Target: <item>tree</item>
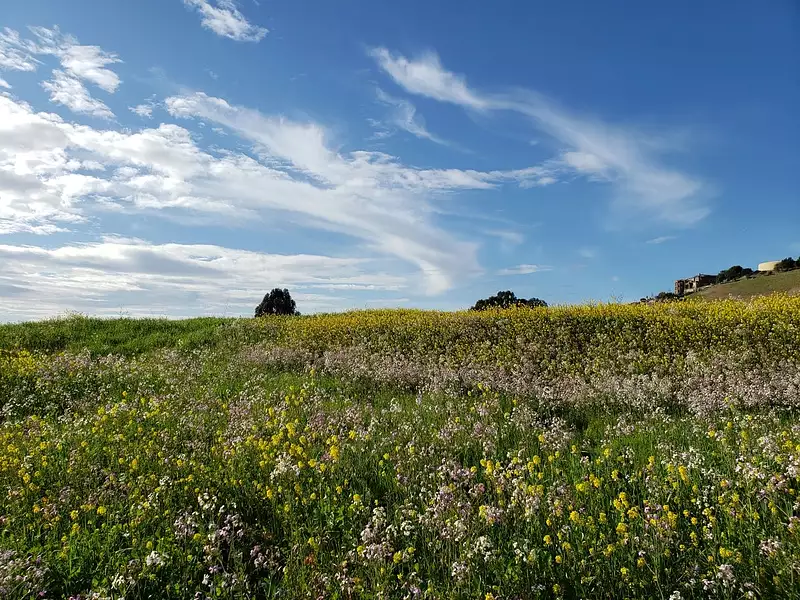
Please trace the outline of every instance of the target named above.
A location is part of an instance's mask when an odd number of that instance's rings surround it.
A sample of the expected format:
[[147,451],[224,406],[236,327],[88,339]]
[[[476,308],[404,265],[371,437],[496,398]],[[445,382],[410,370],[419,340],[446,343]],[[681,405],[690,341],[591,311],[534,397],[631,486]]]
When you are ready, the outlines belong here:
[[274,288],[272,291],[265,295],[262,301],[257,307],[255,311],[255,317],[259,317],[271,315],[300,315],[296,308],[296,304],[287,289]]
[[525,299],[516,297],[514,293],[510,291],[499,291],[497,294],[486,299],[479,299],[471,309],[478,311],[493,308],[508,308],[514,306],[526,306],[532,308],[543,307],[547,307],[547,303],[541,299],[535,298]]
[[800,267],[800,259],[796,261],[790,257],[789,257],[782,260],[776,265],[775,270],[781,272],[793,270]]
[[736,265],[720,272],[717,276],[716,283],[723,283],[741,278],[752,274],[753,270],[749,268],[744,268],[739,265]]

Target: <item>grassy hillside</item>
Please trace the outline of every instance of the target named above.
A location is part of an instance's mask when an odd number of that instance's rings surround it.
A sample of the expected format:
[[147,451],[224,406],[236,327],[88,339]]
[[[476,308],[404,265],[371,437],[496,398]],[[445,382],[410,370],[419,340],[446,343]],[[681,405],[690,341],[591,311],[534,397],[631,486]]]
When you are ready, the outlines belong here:
[[693,296],[697,298],[717,300],[731,298],[746,299],[776,293],[783,293],[795,295],[800,295],[800,269],[783,273],[775,273],[771,275],[762,275],[752,278],[725,284],[715,285],[701,291]]
[[219,338],[222,325],[233,320],[220,318],[200,318],[180,320],[154,319],[109,319],[75,316],[15,324],[0,324],[0,348],[19,348],[33,351],[50,352],[68,351],[77,352],[87,350],[93,354],[110,354],[132,355],[163,348],[176,348],[191,349],[213,345]]
[[776,296],[747,301],[588,306],[461,313],[397,310],[265,319],[107,320],[76,318],[0,327],[0,598],[163,599],[499,600],[800,598],[800,297]]

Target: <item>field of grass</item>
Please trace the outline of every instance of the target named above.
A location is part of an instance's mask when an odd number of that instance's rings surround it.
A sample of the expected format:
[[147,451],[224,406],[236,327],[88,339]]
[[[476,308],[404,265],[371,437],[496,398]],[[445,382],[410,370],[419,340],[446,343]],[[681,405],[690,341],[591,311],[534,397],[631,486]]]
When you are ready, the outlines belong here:
[[745,299],[777,293],[800,295],[800,269],[793,271],[763,275],[730,283],[711,286],[698,292],[695,297],[714,300],[732,298]]
[[800,598],[800,298],[775,296],[755,301],[529,309],[476,313],[380,311],[257,320],[107,321],[80,318],[0,327],[0,598],[428,598],[432,599],[637,598]]

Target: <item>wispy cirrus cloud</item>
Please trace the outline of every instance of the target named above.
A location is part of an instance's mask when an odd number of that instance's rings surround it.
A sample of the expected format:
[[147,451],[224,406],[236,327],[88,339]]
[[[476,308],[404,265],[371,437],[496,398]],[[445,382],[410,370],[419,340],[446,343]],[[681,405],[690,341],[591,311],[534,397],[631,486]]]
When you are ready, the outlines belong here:
[[200,13],[202,17],[201,23],[203,27],[220,36],[242,42],[259,42],[267,35],[268,29],[251,24],[239,10],[234,0],[184,0],[184,4]]
[[505,268],[498,271],[497,274],[502,276],[517,275],[525,275],[540,272],[553,271],[552,267],[532,264],[521,264],[513,267]]
[[653,245],[658,245],[676,239],[676,236],[668,235],[664,236],[661,236],[647,240],[645,243]]
[[428,131],[423,117],[417,114],[416,107],[409,101],[391,96],[377,87],[376,92],[379,101],[393,108],[392,113],[388,121],[390,125],[405,131],[421,139],[425,139],[441,145],[450,146],[449,142],[435,135]]
[[481,272],[475,242],[462,240],[433,221],[439,196],[467,189],[494,189],[506,184],[528,185],[544,175],[538,168],[489,171],[420,168],[404,165],[398,158],[382,153],[358,151],[343,154],[335,150],[325,129],[316,123],[291,121],[283,117],[267,115],[200,93],[169,97],[164,104],[169,114],[178,119],[200,118],[223,128],[252,147],[252,155],[239,151],[214,151],[201,148],[188,129],[169,123],[136,131],[95,128],[70,122],[52,114],[38,112],[25,103],[0,94],[0,232],[34,232],[44,235],[65,229],[109,211],[130,214],[147,214],[188,223],[200,219],[229,227],[249,226],[266,220],[337,232],[362,243],[357,251],[415,267],[421,282],[416,286],[432,294],[452,288],[457,282]]
[[701,180],[664,165],[654,150],[657,146],[649,137],[636,131],[590,119],[574,116],[542,95],[528,90],[515,90],[500,94],[484,93],[469,87],[464,76],[448,71],[434,52],[428,52],[412,59],[391,52],[385,48],[375,48],[369,52],[381,69],[408,92],[453,104],[478,112],[511,111],[529,118],[537,128],[548,134],[566,147],[562,155],[549,163],[554,169],[568,171],[612,184],[615,192],[612,208],[617,220],[630,220],[633,215],[646,215],[656,220],[679,226],[690,226],[707,216],[709,210],[705,202],[710,189]]

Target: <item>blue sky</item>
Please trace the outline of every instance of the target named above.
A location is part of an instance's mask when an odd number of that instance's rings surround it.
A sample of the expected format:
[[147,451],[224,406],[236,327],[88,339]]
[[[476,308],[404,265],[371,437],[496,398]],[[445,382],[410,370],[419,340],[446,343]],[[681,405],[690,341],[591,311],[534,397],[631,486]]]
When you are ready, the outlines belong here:
[[248,315],[268,289],[288,286],[303,313],[380,306],[457,309],[504,288],[553,303],[629,300],[670,288],[675,278],[800,254],[800,78],[800,11],[794,2],[508,2],[284,2],[245,0],[141,0],[129,2],[27,0],[0,7],[0,321],[38,318],[72,311],[101,315]]

